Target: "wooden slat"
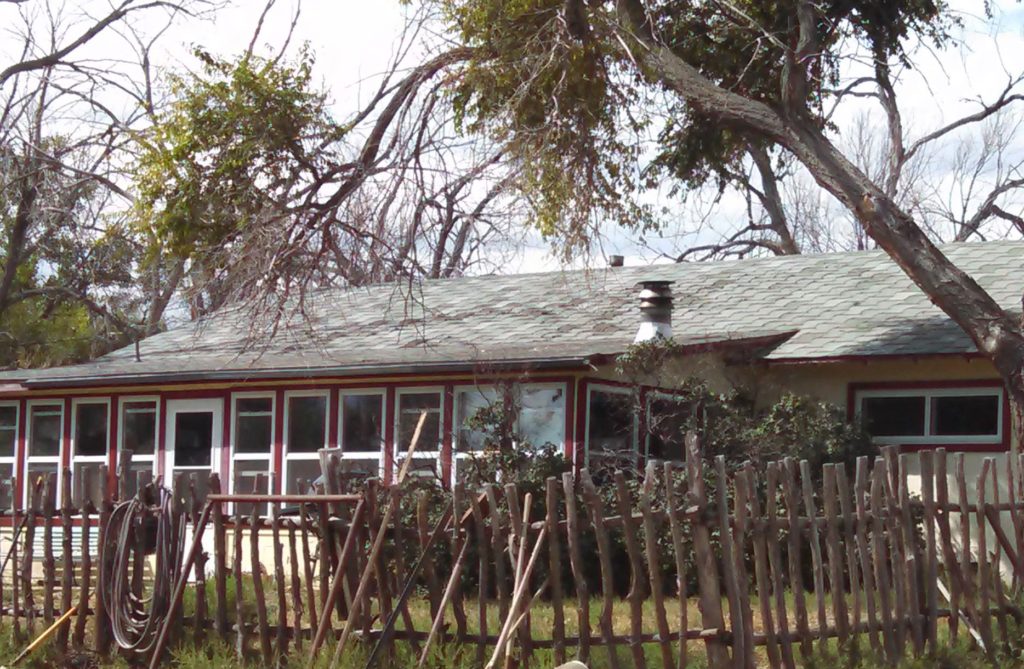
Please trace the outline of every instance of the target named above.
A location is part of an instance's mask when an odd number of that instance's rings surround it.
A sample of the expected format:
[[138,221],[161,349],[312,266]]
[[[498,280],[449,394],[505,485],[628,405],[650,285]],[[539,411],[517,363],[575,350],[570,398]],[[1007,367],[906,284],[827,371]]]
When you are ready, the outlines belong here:
[[55,503],[57,494],[57,472],[51,472],[46,475],[43,490],[43,566],[43,616],[45,624],[49,626],[54,620],[54,592],[56,588],[55,569],[55,558],[53,548],[53,524],[56,507]]
[[[226,529],[224,522],[224,509],[222,504],[215,504],[211,510],[213,531],[214,555],[215,628],[222,641],[228,641],[227,585]],[[213,472],[209,476],[208,489],[211,494],[218,494],[222,493],[219,473]]]
[[688,652],[687,646],[686,631],[688,627],[686,559],[684,531],[685,519],[682,515],[680,502],[675,479],[673,466],[672,462],[665,462],[663,466],[666,494],[676,571],[676,585],[679,613],[679,632],[678,636],[679,648],[677,669],[686,669]]
[[83,492],[80,502],[81,516],[81,579],[79,587],[78,610],[76,616],[72,642],[72,646],[76,651],[83,650],[85,642],[86,624],[88,618],[87,613],[91,596],[92,574],[92,559],[89,541],[92,528],[91,515],[95,510],[92,501],[84,491],[91,490],[93,471],[89,468],[85,468],[82,473],[83,481],[80,487]]
[[[721,604],[721,592],[717,564],[711,544],[709,528],[703,523],[694,523],[693,530],[694,559],[698,577],[699,605],[704,629],[724,630],[724,620]],[[692,512],[698,515],[705,513],[707,506],[707,495],[704,477],[704,467],[703,456],[698,437],[692,432],[685,437],[687,479]],[[709,665],[716,668],[724,666],[730,661],[727,650],[721,639],[708,637],[705,641],[705,649]]]
[[612,669],[619,669],[620,665],[615,644],[615,635],[613,625],[614,603],[614,583],[610,543],[603,521],[603,512],[597,491],[588,470],[584,469],[581,473],[584,497],[590,516],[590,521],[595,533],[602,584],[602,608],[599,619],[603,642],[608,651],[609,664]]
[[754,669],[755,664],[753,616],[753,609],[750,602],[750,578],[746,567],[747,541],[749,529],[748,512],[748,489],[741,471],[733,476],[734,504],[733,546],[734,560],[734,568],[738,584],[738,599],[743,627],[744,666],[748,669]]
[[288,547],[288,557],[289,567],[292,615],[292,638],[295,644],[297,652],[301,653],[304,643],[303,626],[302,622],[303,612],[302,590],[300,572],[301,567],[299,561],[296,537],[296,524],[293,519],[287,525]]
[[948,457],[945,449],[938,449],[935,454],[936,486],[937,506],[943,511],[937,515],[939,535],[939,543],[946,580],[949,585],[949,604],[951,615],[947,617],[950,635],[954,640],[958,638],[959,630],[960,606],[962,587],[962,574],[956,558],[952,538],[949,508],[948,471]]
[[823,507],[826,531],[826,553],[829,577],[829,590],[831,594],[833,619],[841,646],[849,639],[849,622],[846,601],[843,564],[843,555],[840,545],[840,527],[839,506],[836,494],[836,466],[828,463],[823,469]]
[[858,559],[864,590],[869,642],[872,650],[877,656],[882,654],[882,646],[879,641],[876,610],[876,584],[867,537],[869,522],[867,515],[868,507],[867,503],[870,485],[869,462],[867,456],[859,456],[856,461],[854,487],[854,503],[856,515],[856,539]]
[[[62,559],[61,601],[60,606],[61,613],[70,610],[73,604],[73,589],[74,564],[72,554],[73,545],[72,530],[72,518],[73,512],[72,499],[71,468],[64,468],[61,484]],[[70,627],[70,621],[61,626],[57,639],[57,646],[60,652],[64,653],[67,649]]]
[[[789,669],[794,669],[795,661],[792,645],[792,636],[789,625],[789,617],[786,596],[785,577],[786,567],[783,561],[779,531],[773,523],[764,530],[768,548],[769,568],[772,580],[772,589],[775,602],[776,618],[783,666]],[[779,493],[779,463],[771,462],[767,464],[766,483],[766,518],[773,521],[777,516],[777,501]]]
[[[548,567],[551,590],[552,622],[552,632],[555,663],[561,665],[566,661],[565,644],[565,628],[562,579],[561,580],[562,563],[561,545],[559,536],[558,515],[558,483],[556,477],[547,477],[545,484],[545,518],[547,526]],[[481,576],[487,571],[482,565],[480,570]],[[480,543],[482,548],[484,543],[481,539]]]
[[284,549],[281,534],[281,521],[279,505],[271,503],[271,532],[273,547],[273,558],[274,578],[277,603],[277,614],[274,649],[274,654],[278,665],[288,654],[287,616],[288,610],[284,566]]
[[[194,577],[195,607],[193,625],[195,632],[195,641],[200,644],[205,638],[208,622],[208,615],[206,593],[206,566],[207,556],[205,551],[200,550],[194,560]],[[202,512],[203,503],[196,492],[196,474],[190,472],[188,481],[189,503],[188,511],[194,532],[199,526],[199,522]],[[139,547],[142,548],[140,535]]]
[[915,657],[923,654],[925,638],[922,607],[923,597],[919,590],[922,579],[921,569],[924,560],[917,539],[917,526],[911,515],[908,474],[909,470],[909,454],[901,453],[899,457],[899,498],[898,502],[904,558],[907,610],[910,621]]
[[674,664],[671,640],[671,634],[665,605],[664,590],[661,575],[661,561],[658,546],[658,527],[655,523],[652,513],[651,501],[657,483],[655,464],[652,459],[646,466],[644,482],[639,502],[643,519],[644,548],[648,570],[651,597],[654,603],[660,653],[663,669],[673,669]]
[[813,580],[817,612],[819,636],[819,648],[823,653],[827,648],[827,638],[825,634],[828,624],[824,587],[824,567],[822,558],[819,531],[819,524],[809,464],[805,459],[799,462],[801,484],[805,511],[811,520],[808,537],[812,558]]
[[885,512],[879,506],[879,512],[884,513],[884,517],[888,541],[888,555],[891,568],[891,584],[895,617],[894,628],[897,656],[902,659],[906,650],[906,636],[907,605],[906,562],[908,557],[903,551],[903,537],[898,502],[899,479],[898,472],[898,465],[893,448],[887,448],[882,450],[884,455],[880,460],[876,459],[876,470],[883,471],[882,492],[884,498]]
[[[473,520],[474,532],[477,544],[478,560],[478,622],[477,665],[482,666],[486,658],[486,639],[489,627],[488,623],[487,606],[490,595],[490,566],[491,554],[483,512],[478,496],[470,494],[470,506]],[[500,561],[501,554],[494,557]]]
[[955,471],[958,499],[960,506],[960,567],[963,601],[969,616],[976,627],[980,618],[977,608],[975,594],[977,589],[972,567],[971,553],[972,549],[971,515],[968,509],[969,502],[965,471],[965,461],[963,453],[957,453]]
[[862,582],[857,555],[857,545],[855,536],[856,528],[856,520],[847,471],[844,463],[837,463],[835,467],[836,477],[836,490],[839,502],[840,513],[842,517],[843,541],[845,552],[845,563],[851,601],[851,606],[848,611],[850,621],[849,626],[850,634],[860,624],[862,608]]
[[977,606],[978,614],[978,627],[987,651],[992,658],[995,652],[992,634],[989,589],[991,582],[987,544],[986,517],[984,511],[987,497],[986,492],[986,486],[992,459],[984,458],[981,471],[976,482],[976,489],[978,497],[976,516],[978,530],[976,536],[978,571]]
[[896,662],[899,656],[896,628],[893,617],[893,595],[890,588],[890,578],[887,566],[891,559],[885,539],[885,529],[883,523],[883,490],[886,486],[885,460],[877,458],[871,474],[870,507],[873,515],[872,526],[872,551],[874,584],[877,589],[883,646],[890,662]]
[[235,654],[240,663],[244,660],[246,647],[246,621],[245,617],[243,577],[242,571],[243,559],[242,555],[243,547],[243,529],[245,521],[242,505],[235,503],[234,510],[232,572],[234,583],[235,609]]
[[[465,598],[460,579],[454,582],[451,597],[452,612],[455,620],[457,638],[461,643],[467,638],[468,619],[465,609]],[[453,531],[450,536],[451,556],[454,564],[462,550],[462,546],[467,540],[462,526],[456,521],[453,525]],[[464,483],[459,482],[452,489],[453,518],[460,519],[466,510]],[[524,626],[529,629],[528,621]]]
[[798,519],[800,512],[795,476],[796,463],[791,457],[782,462],[782,480],[784,497],[790,523],[789,532],[789,574],[794,606],[797,633],[800,638],[801,655],[806,659],[813,655],[802,573],[802,555],[803,543]]
[[250,563],[253,586],[253,594],[256,608],[260,650],[264,663],[270,664],[272,658],[272,648],[266,601],[262,577],[259,536],[261,520],[259,516],[259,505],[253,503],[250,518],[249,537]]
[[[429,501],[427,491],[421,491],[417,499],[417,523],[418,537],[421,551],[427,550],[430,533],[428,514]],[[427,583],[427,590],[430,607],[431,619],[435,618],[439,611],[441,594],[440,587],[432,560],[425,560],[423,570]]]
[[625,477],[623,471],[616,471],[614,477],[619,512],[623,519],[623,537],[630,568],[630,586],[627,594],[630,610],[630,650],[636,669],[645,669],[646,663],[641,638],[643,631],[643,604],[645,597],[643,585],[642,560],[636,534],[636,527],[632,519],[632,501],[626,485]]
[[[990,513],[986,509],[986,514],[997,537],[993,547],[992,574],[992,582],[994,586],[996,601],[996,617],[1002,645],[1004,651],[1009,651],[1009,631],[1006,617],[1009,606],[1005,592],[1002,571],[1002,556],[1001,543],[998,539],[1002,534],[1001,519],[998,514]],[[1000,501],[999,484],[998,461],[993,458],[991,462],[991,476],[993,501],[997,506]]]
[[312,530],[312,524],[308,521],[306,505],[302,504],[299,508],[299,529],[301,538],[302,570],[306,601],[305,606],[310,629],[315,631],[319,619],[317,606],[316,591],[314,585],[314,569],[311,556],[309,537]]
[[[768,664],[773,667],[781,667],[782,660],[779,654],[777,638],[771,608],[771,594],[768,573],[768,551],[764,528],[756,528],[752,540],[754,547],[754,576],[758,591],[758,600],[761,610],[761,623],[765,637],[765,649],[768,656]],[[761,515],[761,502],[758,497],[757,475],[752,464],[748,462],[741,472],[736,473],[736,490],[743,488],[745,501],[750,504],[754,525],[763,519]]]
[[[567,540],[570,564],[576,593],[578,626],[579,632],[579,660],[585,664],[589,659],[591,638],[590,621],[590,588],[586,578],[580,544],[583,530],[580,524],[573,474],[566,471],[561,478],[566,510],[567,530]],[[500,556],[495,556],[496,561],[501,562]],[[683,626],[685,629],[685,617]]]
[[938,647],[937,630],[938,582],[936,534],[935,484],[933,452],[923,450],[920,454],[921,493],[924,506],[924,521],[925,548],[923,578],[922,584],[925,590],[926,624],[925,635],[929,650],[934,653]]

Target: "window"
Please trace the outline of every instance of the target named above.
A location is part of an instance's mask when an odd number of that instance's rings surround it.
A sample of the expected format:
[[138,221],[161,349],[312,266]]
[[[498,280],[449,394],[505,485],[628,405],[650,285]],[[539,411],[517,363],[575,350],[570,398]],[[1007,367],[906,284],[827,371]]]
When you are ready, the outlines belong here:
[[862,425],[878,442],[904,444],[983,443],[996,444],[1003,441],[1003,390],[996,387],[960,388],[860,390],[857,394],[857,411]]
[[151,478],[154,470],[154,461],[156,445],[157,415],[157,399],[133,397],[122,399],[120,405],[120,451],[128,450],[132,452],[129,470],[135,474],[129,478],[129,494],[134,495],[137,491],[138,472],[147,472]]
[[346,391],[340,395],[340,442],[342,465],[342,475],[353,480],[361,480],[379,476],[381,472],[381,459],[384,440],[383,429],[385,422],[385,396],[383,391]]
[[[18,424],[18,406],[14,403],[0,404],[0,480],[10,481],[14,474],[14,467],[16,451]],[[9,508],[11,500],[9,498],[0,500],[0,508]]]
[[[75,400],[72,405],[73,427],[72,456],[71,460],[73,495],[76,500],[90,499],[98,506],[102,503],[100,468],[107,463],[109,448],[108,434],[109,402],[83,401]],[[85,488],[85,470],[94,472],[89,476],[88,491]]]
[[[477,429],[471,425],[471,421],[482,417],[481,412],[491,408],[499,409],[504,406],[505,398],[498,388],[491,386],[469,387],[457,389],[456,394],[456,406],[455,420],[458,427],[457,434],[457,452],[456,456],[482,450],[488,446],[487,439],[498,436],[495,431],[501,429],[496,425],[492,429]],[[500,417],[500,411],[495,417]]]
[[63,429],[63,404],[41,401],[28,403],[28,454],[26,466],[25,502],[29,502],[36,480],[41,476],[46,476],[52,473],[59,473],[60,453]]
[[410,464],[410,474],[440,479],[441,475],[439,454],[441,450],[442,438],[441,423],[443,400],[442,390],[418,390],[399,390],[397,396],[398,407],[395,451],[397,466],[401,467],[423,412],[427,413],[416,447],[416,451],[413,460]]
[[[233,413],[231,445],[232,471],[233,475],[232,490],[237,493],[248,493],[257,492],[263,494],[270,492],[269,484],[273,471],[272,449],[274,430],[274,395],[236,394],[233,398]],[[244,515],[251,514],[252,505],[240,505],[238,510]]]
[[285,430],[286,435],[285,448],[285,490],[289,493],[299,493],[307,491],[309,483],[320,476],[319,450],[326,447],[327,395],[324,391],[317,393],[286,393]]
[[550,445],[561,448],[565,445],[565,384],[526,384],[519,387],[518,408],[518,431],[521,438],[535,448]]
[[660,393],[653,393],[649,398],[647,417],[647,457],[660,460],[685,461],[685,434],[688,422],[692,415],[693,405],[683,399]]
[[628,389],[604,386],[589,386],[587,440],[590,459],[599,458],[611,466],[621,466],[617,462],[624,464],[634,464],[637,455],[636,440],[638,428],[633,394]]

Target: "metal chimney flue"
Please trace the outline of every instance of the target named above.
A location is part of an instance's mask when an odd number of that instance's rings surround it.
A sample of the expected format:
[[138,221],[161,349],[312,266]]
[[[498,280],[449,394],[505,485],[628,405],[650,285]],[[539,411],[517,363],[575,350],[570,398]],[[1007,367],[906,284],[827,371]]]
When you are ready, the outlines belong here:
[[639,295],[640,325],[633,343],[639,343],[653,340],[658,338],[667,339],[672,338],[672,322],[673,300],[671,286],[674,281],[641,281],[636,286],[640,288]]
[[608,258],[608,266],[614,268],[623,267],[625,259],[623,255],[609,255]]

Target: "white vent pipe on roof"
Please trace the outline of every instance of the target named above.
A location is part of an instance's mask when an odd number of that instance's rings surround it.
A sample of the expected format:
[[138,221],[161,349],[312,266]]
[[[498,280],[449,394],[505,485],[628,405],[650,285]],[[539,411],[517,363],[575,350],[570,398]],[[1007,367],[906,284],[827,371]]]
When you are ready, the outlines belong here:
[[641,281],[636,285],[640,287],[639,298],[639,307],[641,314],[641,322],[633,343],[639,343],[653,340],[658,338],[667,339],[672,337],[672,320],[673,300],[671,288],[673,281]]

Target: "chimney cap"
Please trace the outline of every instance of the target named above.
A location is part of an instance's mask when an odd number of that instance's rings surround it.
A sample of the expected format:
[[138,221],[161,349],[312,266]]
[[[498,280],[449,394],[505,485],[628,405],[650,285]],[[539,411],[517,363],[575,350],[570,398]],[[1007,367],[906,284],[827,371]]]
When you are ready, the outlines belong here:
[[608,266],[614,268],[619,267],[623,267],[625,258],[621,255],[616,254],[614,255],[608,255]]

